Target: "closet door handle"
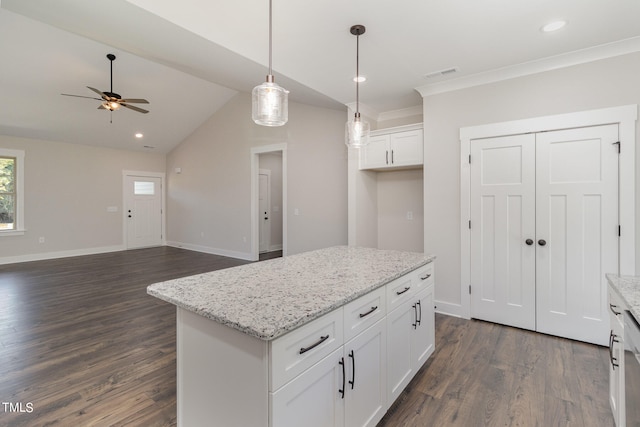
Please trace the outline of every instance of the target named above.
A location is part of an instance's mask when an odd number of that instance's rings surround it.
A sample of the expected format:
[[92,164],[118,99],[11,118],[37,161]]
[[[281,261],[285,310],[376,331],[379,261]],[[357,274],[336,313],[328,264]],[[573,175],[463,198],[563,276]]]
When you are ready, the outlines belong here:
[[526,239],[525,243],[530,246],[533,245],[534,241],[531,239]]
[[538,239],[538,243],[540,246],[544,246],[548,243],[543,239],[540,239],[539,241]]
[[352,360],[352,378],[349,382],[350,385],[352,390],[354,389],[355,379],[355,359],[354,352],[352,349],[349,355],[349,356]]
[[345,367],[344,358],[342,357],[339,363],[341,366],[342,364],[342,389],[337,390],[341,393],[341,398],[344,399],[345,391]]

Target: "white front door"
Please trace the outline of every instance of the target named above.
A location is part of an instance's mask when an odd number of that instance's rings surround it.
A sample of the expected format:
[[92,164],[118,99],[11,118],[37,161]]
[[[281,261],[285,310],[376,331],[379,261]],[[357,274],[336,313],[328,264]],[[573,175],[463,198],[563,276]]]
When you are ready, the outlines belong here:
[[270,217],[270,171],[266,170],[260,169],[259,176],[259,253],[269,252],[270,247],[271,226]]
[[160,177],[153,177],[133,176],[127,175],[125,178],[125,186],[126,192],[125,201],[126,240],[128,249],[155,246],[160,246],[162,243],[162,182]]
[[607,285],[605,273],[618,273],[618,148],[614,143],[618,141],[618,124],[585,128],[541,133],[537,135],[536,223],[537,235],[537,330],[549,334],[605,345],[609,331],[607,307]]
[[473,317],[535,331],[535,247],[532,243],[535,236],[535,135],[529,134],[479,140],[471,143],[471,277],[472,281],[471,304]]
[[618,273],[618,147],[614,144],[618,139],[618,125],[608,125],[576,129],[474,140],[471,145],[471,309],[472,317],[593,343],[605,345],[608,331],[605,273]]

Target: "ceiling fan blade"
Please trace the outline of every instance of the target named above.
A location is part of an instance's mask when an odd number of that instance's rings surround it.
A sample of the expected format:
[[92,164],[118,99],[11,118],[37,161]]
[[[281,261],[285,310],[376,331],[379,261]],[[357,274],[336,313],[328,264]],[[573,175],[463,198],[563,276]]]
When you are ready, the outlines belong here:
[[149,104],[149,102],[145,99],[122,99],[118,101],[121,103],[138,103]]
[[129,105],[122,103],[119,104],[122,106],[128,108],[141,113],[145,114],[149,112],[149,111],[135,106]]
[[109,99],[109,97],[104,93],[94,88],[87,86],[87,88],[91,90],[101,96],[101,98],[108,101]]
[[71,94],[67,94],[63,93],[60,95],[64,96],[68,96],[75,97],[85,98],[89,99],[98,100],[103,101],[101,100],[103,99],[99,98],[84,96],[77,95]]
[[100,104],[100,106],[96,108],[99,109],[108,109],[106,108],[105,108],[103,104]]

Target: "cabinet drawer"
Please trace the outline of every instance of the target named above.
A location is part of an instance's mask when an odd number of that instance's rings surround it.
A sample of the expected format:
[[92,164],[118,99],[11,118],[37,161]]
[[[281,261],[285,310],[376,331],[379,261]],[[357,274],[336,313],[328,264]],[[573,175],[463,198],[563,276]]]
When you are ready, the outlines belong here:
[[429,286],[434,284],[434,267],[432,261],[411,273],[412,279],[417,291],[427,288]]
[[385,287],[383,286],[351,302],[344,306],[344,341],[346,342],[375,323],[386,315],[386,300]]
[[609,286],[608,289],[608,301],[609,315],[611,322],[611,327],[613,330],[613,323],[614,319],[617,321],[621,328],[623,328],[624,322],[623,313],[626,308],[626,306],[614,290]]
[[413,274],[409,273],[391,282],[386,285],[387,303],[387,311],[390,312],[403,303],[413,297],[416,291],[417,286],[416,282],[412,280]]
[[271,376],[270,391],[275,391],[292,379],[316,363],[336,349],[343,345],[343,309],[342,307],[274,340],[271,344]]

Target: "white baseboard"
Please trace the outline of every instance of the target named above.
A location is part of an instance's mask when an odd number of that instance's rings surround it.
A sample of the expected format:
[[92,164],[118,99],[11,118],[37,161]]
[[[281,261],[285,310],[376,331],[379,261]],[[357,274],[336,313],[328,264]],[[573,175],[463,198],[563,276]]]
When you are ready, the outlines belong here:
[[438,313],[456,317],[464,318],[463,313],[462,307],[460,304],[456,304],[435,300],[434,303],[436,307],[434,312]]
[[6,257],[0,257],[0,265],[34,261],[71,257],[104,253],[122,251],[127,249],[122,245],[117,245],[115,246],[111,246],[60,251],[40,253]]
[[278,251],[283,249],[283,245],[281,244],[277,244],[275,245],[270,245],[269,249],[268,250],[269,252]]
[[167,241],[166,244],[168,246],[186,249],[204,253],[223,256],[250,261],[252,261],[252,255],[249,253],[234,251],[227,250],[223,249],[185,243],[172,241]]

